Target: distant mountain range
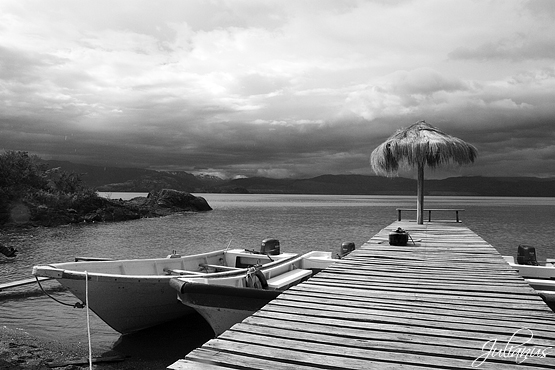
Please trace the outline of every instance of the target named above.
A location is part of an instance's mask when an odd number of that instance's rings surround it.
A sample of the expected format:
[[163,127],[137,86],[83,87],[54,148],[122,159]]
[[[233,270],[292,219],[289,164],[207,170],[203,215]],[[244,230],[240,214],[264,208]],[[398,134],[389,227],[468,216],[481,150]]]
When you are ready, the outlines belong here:
[[[196,175],[181,171],[158,171],[142,169],[93,166],[61,161],[44,161],[52,168],[59,167],[65,171],[81,174],[85,184],[99,191],[112,192],[145,192],[156,191],[166,188],[190,192],[243,193],[306,194],[365,195],[414,195],[416,191],[416,180],[399,177],[390,178],[364,175],[325,175],[304,179],[275,179],[259,177],[225,180],[214,176]],[[453,177],[440,180],[425,180],[425,195],[505,196],[555,197],[555,178],[515,177],[476,177]]]

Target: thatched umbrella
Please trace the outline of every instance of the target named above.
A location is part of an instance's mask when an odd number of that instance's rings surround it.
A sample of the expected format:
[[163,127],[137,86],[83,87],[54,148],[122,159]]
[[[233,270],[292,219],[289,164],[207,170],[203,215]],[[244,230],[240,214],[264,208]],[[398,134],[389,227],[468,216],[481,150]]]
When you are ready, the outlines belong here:
[[400,164],[418,169],[417,194],[417,224],[423,224],[423,198],[424,166],[435,168],[444,164],[455,163],[460,165],[473,162],[477,155],[476,148],[462,140],[444,133],[431,125],[422,120],[404,129],[400,129],[372,152],[370,160],[372,168],[376,174],[390,176],[397,174]]

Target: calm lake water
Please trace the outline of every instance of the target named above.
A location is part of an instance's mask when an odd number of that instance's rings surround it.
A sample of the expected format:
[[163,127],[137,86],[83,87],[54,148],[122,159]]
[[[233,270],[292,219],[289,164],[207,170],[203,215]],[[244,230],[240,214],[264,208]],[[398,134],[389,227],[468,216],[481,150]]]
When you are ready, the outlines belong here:
[[[0,234],[1,242],[20,250],[16,259],[7,259],[0,255],[0,283],[29,278],[33,265],[67,261],[72,261],[75,256],[90,256],[116,258],[142,258],[163,257],[175,250],[183,255],[225,248],[230,242],[232,247],[259,248],[263,239],[273,237],[280,240],[282,251],[303,252],[314,250],[336,251],[343,241],[351,241],[360,246],[380,230],[396,220],[396,208],[404,207],[415,208],[415,197],[405,196],[251,195],[223,194],[196,194],[204,197],[214,210],[210,212],[178,214],[162,218],[137,220],[119,223],[76,225],[53,228],[40,228]],[[425,203],[428,208],[464,208],[461,218],[466,225],[505,255],[515,255],[518,244],[528,244],[536,247],[539,259],[555,258],[555,198],[455,197],[427,197]],[[85,310],[62,306],[46,297],[35,285],[0,292],[0,324],[47,338],[51,338],[86,347],[87,339]],[[200,319],[174,324],[147,332],[122,337],[93,315],[91,319],[93,351],[96,356],[113,349],[142,359],[155,368],[165,367],[209,339],[211,334],[207,325]],[[66,302],[75,303],[77,299],[61,289],[55,281],[45,284],[51,294]],[[110,198],[129,198],[129,194],[109,193]],[[454,219],[450,212],[439,217],[446,219]],[[407,216],[414,219],[414,213]]]

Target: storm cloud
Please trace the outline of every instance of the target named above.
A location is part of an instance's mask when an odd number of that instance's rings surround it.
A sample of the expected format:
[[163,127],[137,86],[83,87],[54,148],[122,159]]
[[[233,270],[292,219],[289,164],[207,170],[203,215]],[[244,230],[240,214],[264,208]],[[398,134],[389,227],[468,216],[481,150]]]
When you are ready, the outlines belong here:
[[555,1],[445,1],[441,0],[405,1],[306,0],[292,1],[218,0],[208,1],[3,0],[0,4],[0,149],[27,151],[45,158],[100,165],[211,173],[227,176],[303,177],[323,174],[370,173],[369,153],[395,131],[421,119],[476,146],[480,152],[476,164],[451,170],[451,175],[522,176],[555,176]]

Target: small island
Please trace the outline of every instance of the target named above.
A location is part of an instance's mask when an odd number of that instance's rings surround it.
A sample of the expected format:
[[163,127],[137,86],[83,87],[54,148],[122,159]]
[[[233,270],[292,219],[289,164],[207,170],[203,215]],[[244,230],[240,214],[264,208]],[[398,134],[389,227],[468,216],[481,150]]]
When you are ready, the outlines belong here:
[[149,193],[147,197],[138,197],[127,201],[109,199],[99,196],[95,190],[84,185],[80,174],[62,171],[58,168],[48,168],[39,158],[20,151],[6,151],[0,158],[0,228],[39,226],[51,227],[68,224],[99,222],[112,222],[154,217],[160,217],[179,212],[196,212],[213,210],[204,198],[195,196],[186,192],[169,189],[164,189]]

